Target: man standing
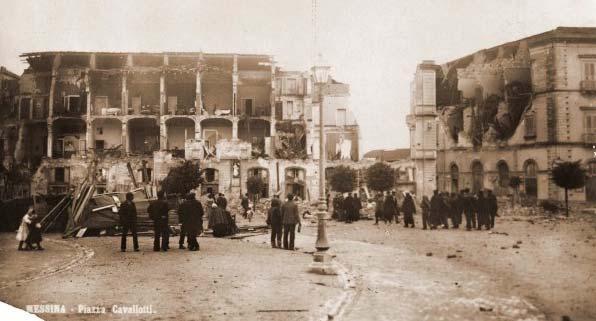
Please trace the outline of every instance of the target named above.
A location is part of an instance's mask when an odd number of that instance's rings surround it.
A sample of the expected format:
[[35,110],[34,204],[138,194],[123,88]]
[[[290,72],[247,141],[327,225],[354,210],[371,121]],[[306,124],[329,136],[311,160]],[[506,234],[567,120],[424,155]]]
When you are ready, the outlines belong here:
[[343,203],[343,208],[345,212],[345,223],[352,223],[353,218],[354,214],[354,202],[351,194],[349,192],[347,196],[344,200]]
[[427,196],[425,195],[424,195],[420,205],[422,212],[422,218],[423,230],[427,230],[427,222],[429,226],[430,225],[431,225],[430,217],[430,213],[431,205],[429,200]]
[[178,219],[180,226],[179,248],[180,249],[186,249],[185,245],[184,247],[185,238],[188,234],[187,227],[186,219],[185,214],[186,216],[186,211],[183,211],[183,206],[186,201],[184,200],[179,205],[177,213],[178,213]]
[[353,204],[354,215],[353,219],[354,221],[358,221],[360,218],[360,212],[362,208],[362,202],[358,194],[354,192],[353,196],[353,200],[354,206]]
[[157,194],[157,200],[151,201],[151,202],[147,210],[150,218],[154,221],[154,242],[153,251],[160,251],[160,237],[161,239],[161,251],[167,251],[169,246],[169,239],[168,212],[169,210],[167,201],[165,201],[164,196],[164,192],[160,190]]
[[395,191],[392,191],[391,198],[392,196],[392,200],[394,203],[393,210],[393,214],[395,217],[395,222],[399,224],[399,220],[400,208],[396,193]]
[[244,193],[246,194],[241,198],[241,206],[243,210],[242,214],[243,218],[247,219],[247,214],[249,207],[249,202],[248,193]]
[[295,232],[296,225],[298,224],[300,230],[301,226],[301,222],[299,214],[297,205],[293,201],[294,196],[290,193],[287,197],[287,201],[281,206],[282,222],[284,227],[283,244],[284,249],[290,250],[294,250]]
[[438,194],[438,190],[434,190],[430,202],[430,229],[436,229],[437,226],[441,224],[440,212],[443,208],[443,202],[440,195]]
[[498,208],[498,203],[496,197],[492,192],[492,190],[488,190],[487,200],[489,220],[489,224],[490,228],[494,228],[495,222],[495,217],[497,216]]
[[451,195],[449,199],[450,205],[450,215],[452,223],[452,227],[457,230],[461,221],[461,201],[460,197],[458,193],[451,193]]
[[478,197],[476,201],[477,223],[477,230],[481,230],[482,226],[485,225],[487,230],[491,229],[490,228],[490,225],[488,221],[488,211],[487,200],[484,196],[484,194],[482,190],[481,189],[478,193]]
[[402,204],[402,210],[404,214],[404,227],[408,228],[410,224],[412,229],[416,226],[414,221],[413,214],[416,213],[416,209],[414,201],[410,193],[406,193],[405,199],[404,200]]
[[383,213],[384,209],[383,198],[382,192],[381,194],[380,192],[376,194],[375,199],[375,225],[378,225],[379,219],[384,220],[385,220]]
[[199,250],[199,244],[197,240],[197,236],[201,233],[203,229],[202,225],[203,217],[204,213],[203,208],[200,202],[196,200],[194,193],[190,193],[186,195],[186,200],[180,205],[179,212],[184,219],[184,223],[186,228],[188,239],[188,249],[191,251],[195,251]]
[[462,202],[462,206],[465,218],[466,218],[466,230],[470,230],[476,226],[476,222],[474,214],[474,205],[475,201],[473,195],[469,194],[469,189],[464,189],[463,191]]
[[126,200],[120,207],[119,211],[120,223],[122,227],[121,247],[121,251],[124,252],[126,251],[127,239],[127,235],[130,230],[133,238],[133,247],[135,252],[140,250],[139,249],[137,233],[137,216],[136,207],[133,201],[134,196],[130,191],[126,195]]
[[268,212],[266,223],[271,226],[271,246],[274,248],[282,248],[282,231],[283,227],[282,223],[281,206],[281,202],[278,196],[276,194],[271,201],[271,206]]

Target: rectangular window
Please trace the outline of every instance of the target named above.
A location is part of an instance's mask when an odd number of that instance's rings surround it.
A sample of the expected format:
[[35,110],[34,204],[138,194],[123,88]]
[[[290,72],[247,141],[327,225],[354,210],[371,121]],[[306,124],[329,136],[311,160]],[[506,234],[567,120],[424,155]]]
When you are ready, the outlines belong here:
[[584,62],[583,75],[583,80],[587,80],[592,81],[596,80],[596,62]]
[[585,116],[585,133],[588,134],[592,134],[596,133],[596,114],[589,114]]
[[286,92],[289,94],[297,94],[297,80],[295,79],[287,79],[286,82]]
[[533,115],[526,115],[524,120],[525,122],[525,137],[534,137],[536,136],[536,132],[535,115],[531,114]]
[[67,112],[73,112],[77,113],[82,111],[80,97],[81,96],[75,95],[64,96],[64,105]]
[[292,115],[294,110],[294,105],[293,101],[288,101],[286,102],[285,117],[283,118],[288,119],[293,119]]
[[54,169],[54,183],[68,183],[69,181],[69,168],[65,167],[58,167]]
[[336,112],[336,125],[339,126],[346,126],[347,122],[346,115],[346,109],[337,109]]

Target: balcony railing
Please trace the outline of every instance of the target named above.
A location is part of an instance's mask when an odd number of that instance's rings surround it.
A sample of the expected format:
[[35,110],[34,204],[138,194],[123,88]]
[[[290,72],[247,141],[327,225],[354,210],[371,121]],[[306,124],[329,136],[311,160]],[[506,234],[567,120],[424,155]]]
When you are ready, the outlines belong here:
[[596,92],[596,80],[584,80],[580,82],[580,90],[583,92],[592,92],[592,93]]
[[591,146],[596,145],[596,133],[585,133],[581,136],[583,136],[583,140],[584,144],[589,145]]

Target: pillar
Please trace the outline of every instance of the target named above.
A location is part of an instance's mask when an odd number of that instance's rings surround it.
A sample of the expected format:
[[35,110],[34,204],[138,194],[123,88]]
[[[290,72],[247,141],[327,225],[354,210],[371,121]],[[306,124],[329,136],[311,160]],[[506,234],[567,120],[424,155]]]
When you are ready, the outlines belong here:
[[238,74],[238,66],[237,61],[238,56],[234,54],[233,61],[233,69],[232,80],[233,84],[232,103],[232,115],[236,116],[237,114],[237,94]]
[[202,140],[201,125],[200,119],[197,116],[195,119],[195,137],[194,135],[195,140]]
[[128,101],[127,80],[127,71],[123,71],[122,74],[122,88],[121,99],[122,111],[122,115],[127,115],[128,113]]
[[35,97],[33,96],[30,97],[29,108],[29,112],[28,119],[32,120],[33,118],[34,101]]
[[130,150],[128,139],[127,122],[126,120],[125,120],[123,120],[122,125],[122,139],[121,141],[125,151],[127,154],[131,151]]
[[233,140],[237,140],[238,138],[238,120],[235,116],[232,122],[233,127],[232,128],[232,138]]
[[159,123],[160,137],[160,150],[167,150],[168,148],[167,135],[167,129],[166,122],[164,118],[165,117],[160,117]]
[[53,125],[52,121],[48,121],[47,128],[47,133],[48,131],[47,138],[47,157],[50,158],[52,157],[53,151]]
[[[272,125],[275,119],[275,93],[276,89],[275,70],[275,63],[272,58],[271,60],[270,58],[271,68],[271,83],[270,104],[270,115]],[[272,131],[270,136],[274,136],[273,131]]]
[[87,151],[91,148],[95,149],[94,144],[94,133],[92,123],[93,122],[89,119],[87,119],[86,124],[86,149]]
[[89,72],[91,70],[87,68],[85,76],[86,94],[86,108],[87,108],[86,112],[88,121],[91,117],[92,111],[92,101],[91,97],[92,93],[91,88]]
[[52,67],[51,76],[51,80],[49,96],[48,105],[48,118],[52,118],[53,117],[54,95],[56,83],[57,71],[59,67],[61,59],[61,55],[56,55],[53,60]]
[[202,98],[201,77],[200,64],[199,62],[198,68],[196,72],[196,84],[195,95],[196,93],[195,102],[195,111],[196,115],[201,115],[203,107]]
[[165,104],[166,99],[165,84],[165,75],[162,71],[162,73],[160,76],[160,115],[166,115]]

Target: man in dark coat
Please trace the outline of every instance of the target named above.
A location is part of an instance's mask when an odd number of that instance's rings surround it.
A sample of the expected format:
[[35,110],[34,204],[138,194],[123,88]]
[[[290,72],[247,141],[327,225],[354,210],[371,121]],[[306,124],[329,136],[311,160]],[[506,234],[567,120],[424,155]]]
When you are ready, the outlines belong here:
[[249,207],[249,202],[248,193],[245,193],[245,195],[241,197],[241,206],[243,210],[242,214],[243,218],[247,219],[247,214]]
[[281,206],[282,222],[284,227],[283,244],[284,249],[289,250],[294,250],[295,233],[296,225],[298,225],[300,230],[301,225],[301,221],[297,205],[293,201],[293,194],[288,194],[286,202]]
[[[186,216],[185,218],[186,213],[185,211],[181,211],[182,204],[186,201],[182,201],[179,205],[177,213],[178,213],[178,219],[180,226],[179,247],[179,249],[187,249],[184,245],[185,239],[186,238],[188,233],[187,229]],[[188,243],[188,238],[187,241]]]
[[441,197],[438,193],[438,190],[434,190],[430,202],[430,228],[435,230],[437,226],[441,224],[440,211],[443,210],[443,201]]
[[400,209],[399,202],[395,191],[392,191],[391,195],[394,203],[394,210],[393,214],[395,218],[395,222],[398,223],[399,223],[399,219]]
[[167,201],[165,201],[164,196],[164,192],[160,190],[157,194],[157,200],[151,201],[151,202],[147,210],[150,218],[154,221],[154,242],[153,251],[160,251],[160,237],[161,239],[161,251],[167,251],[169,247],[169,231],[168,220],[169,216],[168,213],[169,209]]
[[497,217],[498,207],[498,203],[496,197],[492,192],[492,190],[488,190],[487,192],[488,194],[486,199],[487,199],[489,224],[490,228],[494,228],[495,220],[496,215]]
[[202,206],[200,202],[196,200],[194,193],[190,193],[186,195],[186,200],[181,204],[179,208],[179,212],[184,219],[184,224],[186,225],[186,229],[188,238],[188,249],[191,251],[196,251],[200,249],[199,244],[197,240],[197,236],[202,232],[203,228],[202,224],[203,220],[204,211]]
[[484,225],[488,231],[490,227],[488,216],[488,207],[487,200],[484,196],[484,194],[482,190],[481,189],[478,193],[478,197],[476,201],[476,207],[475,205],[477,216],[477,230],[481,230],[482,226]]
[[415,228],[415,223],[414,221],[413,214],[416,213],[416,209],[414,201],[410,193],[406,193],[406,195],[402,204],[402,211],[404,214],[404,227],[408,228],[411,224],[411,228]]
[[353,217],[353,221],[358,221],[360,218],[360,212],[362,208],[362,202],[358,194],[354,192],[353,197],[353,212],[354,216]]
[[281,210],[281,201],[276,194],[271,202],[271,206],[268,212],[266,223],[271,226],[271,246],[274,248],[282,248],[282,230],[283,228]]
[[130,231],[132,235],[133,239],[133,245],[134,251],[139,251],[138,239],[137,234],[137,214],[136,207],[133,201],[134,196],[130,191],[126,195],[126,200],[120,207],[119,211],[120,223],[122,227],[121,247],[121,251],[124,252],[126,251],[127,237],[128,232]]
[[375,225],[378,225],[379,219],[384,220],[385,220],[383,212],[384,212],[384,202],[382,193],[377,193],[375,197]]
[[458,229],[461,222],[461,210],[462,212],[461,200],[460,195],[457,193],[451,193],[449,200],[450,204],[450,216],[453,228]]
[[219,207],[225,211],[227,208],[227,199],[226,199],[224,194],[222,193],[220,193],[218,199],[217,197],[216,203]]
[[392,221],[394,216],[396,216],[397,209],[396,206],[396,202],[394,198],[392,197],[391,193],[388,192],[385,198],[384,203],[383,210],[385,218],[385,222],[391,224]]
[[344,200],[342,194],[338,194],[334,197],[333,202],[333,213],[335,217],[338,221],[342,221],[346,218],[344,212],[343,205]]
[[427,222],[429,226],[430,224],[431,226],[430,215],[430,201],[428,198],[428,196],[424,195],[420,205],[422,213],[422,218],[423,230],[427,230]]
[[348,196],[344,199],[343,203],[343,207],[345,215],[345,222],[348,223],[352,223],[354,215],[354,202],[351,194],[348,193]]
[[473,195],[471,194],[469,189],[464,189],[462,192],[461,202],[462,206],[462,210],[464,214],[466,221],[466,228],[468,231],[476,227],[476,221],[474,213],[475,211],[474,207],[475,205],[475,200]]

